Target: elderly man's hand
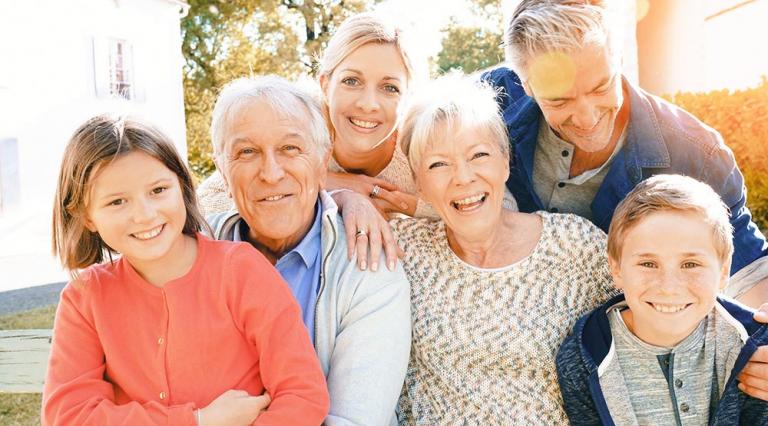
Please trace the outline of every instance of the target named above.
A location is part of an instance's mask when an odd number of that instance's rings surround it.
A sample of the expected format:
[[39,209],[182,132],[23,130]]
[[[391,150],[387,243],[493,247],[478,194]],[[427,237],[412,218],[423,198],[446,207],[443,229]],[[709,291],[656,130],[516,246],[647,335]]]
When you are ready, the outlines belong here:
[[[370,258],[370,270],[377,271],[382,246],[385,252],[388,269],[394,270],[397,258],[402,252],[395,241],[391,228],[385,218],[368,197],[353,191],[341,191],[332,195],[341,210],[346,234],[348,250],[348,257],[351,261],[353,253],[357,253],[358,265],[361,270],[365,270],[368,265],[366,261]],[[368,257],[370,247],[370,257]]]
[[[760,346],[751,358],[738,378],[740,382],[739,387],[742,391],[753,397],[768,401],[768,346]],[[768,303],[764,303],[755,314],[754,319],[759,322],[768,323]]]

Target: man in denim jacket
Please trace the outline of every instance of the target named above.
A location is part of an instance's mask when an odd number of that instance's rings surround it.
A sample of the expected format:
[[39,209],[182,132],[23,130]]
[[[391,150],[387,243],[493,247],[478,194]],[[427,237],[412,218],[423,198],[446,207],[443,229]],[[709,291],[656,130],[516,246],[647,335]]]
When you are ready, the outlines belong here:
[[754,223],[746,204],[746,188],[732,152],[724,143],[720,134],[685,111],[632,85],[621,73],[621,54],[606,1],[542,0],[523,0],[514,13],[505,32],[505,41],[510,68],[503,66],[485,73],[482,78],[500,90],[498,101],[507,126],[514,154],[508,186],[523,213],[539,210],[575,213],[587,218],[606,232],[617,205],[638,182],[656,174],[684,174],[707,183],[715,189],[730,209],[735,245],[731,273],[743,272],[732,280],[729,294],[754,307],[768,301],[768,244]]
[[[684,174],[705,182],[715,189],[730,209],[735,249],[732,261],[730,286],[725,292],[754,307],[768,301],[768,243],[752,221],[746,202],[746,189],[732,153],[717,132],[678,107],[645,92],[625,79],[621,72],[621,52],[606,0],[523,0],[513,13],[505,32],[506,53],[511,69],[503,66],[487,72],[481,77],[499,90],[497,100],[508,128],[513,153],[507,185],[522,212],[541,210],[575,213],[588,218],[607,232],[615,207],[639,182],[655,174]],[[760,347],[739,377],[741,387],[751,396],[768,401],[768,347]],[[756,319],[766,322],[768,303],[764,303]]]

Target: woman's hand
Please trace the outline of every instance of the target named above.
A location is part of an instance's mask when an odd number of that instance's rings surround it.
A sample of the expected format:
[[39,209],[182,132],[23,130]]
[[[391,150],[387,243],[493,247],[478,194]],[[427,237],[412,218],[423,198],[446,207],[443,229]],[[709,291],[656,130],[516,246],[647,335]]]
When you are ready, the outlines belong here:
[[405,204],[395,205],[388,199],[380,196],[373,197],[372,202],[384,217],[389,217],[389,214],[394,213],[401,213],[413,217],[416,211],[418,202],[418,197],[412,194],[398,191],[390,191],[380,190],[379,194],[387,193],[386,195],[394,196],[397,200],[405,200]]
[[266,392],[260,396],[251,396],[246,391],[240,390],[228,390],[219,396],[206,407],[199,410],[199,418],[201,426],[212,426],[225,425],[229,426],[240,425],[251,425],[262,411],[266,410],[272,400]]
[[375,204],[377,208],[385,217],[387,213],[395,212],[413,216],[416,208],[416,198],[415,196],[398,190],[397,186],[390,183],[382,179],[360,174],[333,172],[328,172],[328,177],[326,185],[326,190],[343,189],[349,189],[358,193],[364,196],[368,196],[376,200]]
[[392,231],[384,215],[375,207],[370,198],[353,191],[340,191],[333,194],[334,199],[338,205],[341,212],[346,233],[348,252],[348,259],[352,259],[353,254],[357,252],[358,265],[361,270],[367,269],[368,250],[370,246],[370,266],[372,271],[376,271],[383,245],[388,269],[394,270],[398,256],[403,252],[396,244]]

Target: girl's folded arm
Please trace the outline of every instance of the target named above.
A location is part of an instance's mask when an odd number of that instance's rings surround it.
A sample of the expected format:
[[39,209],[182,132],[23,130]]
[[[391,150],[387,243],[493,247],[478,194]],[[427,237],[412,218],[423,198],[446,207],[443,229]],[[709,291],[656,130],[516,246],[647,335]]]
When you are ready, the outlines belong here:
[[245,285],[231,286],[239,290],[230,299],[234,314],[242,326],[246,337],[255,345],[259,355],[260,374],[264,385],[273,400],[267,410],[256,419],[255,424],[296,425],[319,425],[329,411],[329,399],[325,378],[301,317],[301,310],[289,289],[277,271],[252,247],[235,251],[232,262],[224,269],[240,276],[236,279],[246,280]]

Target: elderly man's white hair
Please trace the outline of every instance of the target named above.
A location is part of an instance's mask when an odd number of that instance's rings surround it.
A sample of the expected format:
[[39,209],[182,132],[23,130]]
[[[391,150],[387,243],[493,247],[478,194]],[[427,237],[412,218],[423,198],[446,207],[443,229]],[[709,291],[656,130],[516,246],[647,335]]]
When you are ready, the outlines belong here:
[[408,158],[413,172],[419,167],[423,153],[430,144],[441,142],[448,132],[459,126],[463,128],[472,127],[486,130],[490,136],[497,144],[501,153],[509,158],[509,146],[507,132],[496,101],[496,91],[488,84],[457,73],[451,73],[419,87],[410,99],[399,134],[401,147]]
[[522,0],[513,13],[505,30],[504,39],[506,57],[514,70],[525,81],[528,77],[526,73],[531,61],[545,53],[559,51],[568,53],[581,51],[584,47],[590,45],[607,46],[612,59],[619,60],[621,56],[616,26],[618,22],[615,15],[609,6],[611,2],[607,0]]
[[212,114],[211,133],[211,138],[214,150],[214,157],[219,158],[224,152],[224,134],[235,115],[245,107],[257,102],[265,102],[279,115],[305,125],[317,153],[321,158],[325,158],[331,148],[329,132],[322,111],[320,101],[316,92],[310,89],[304,84],[293,83],[280,77],[270,75],[257,77],[236,79],[226,85],[220,93],[217,100]]

